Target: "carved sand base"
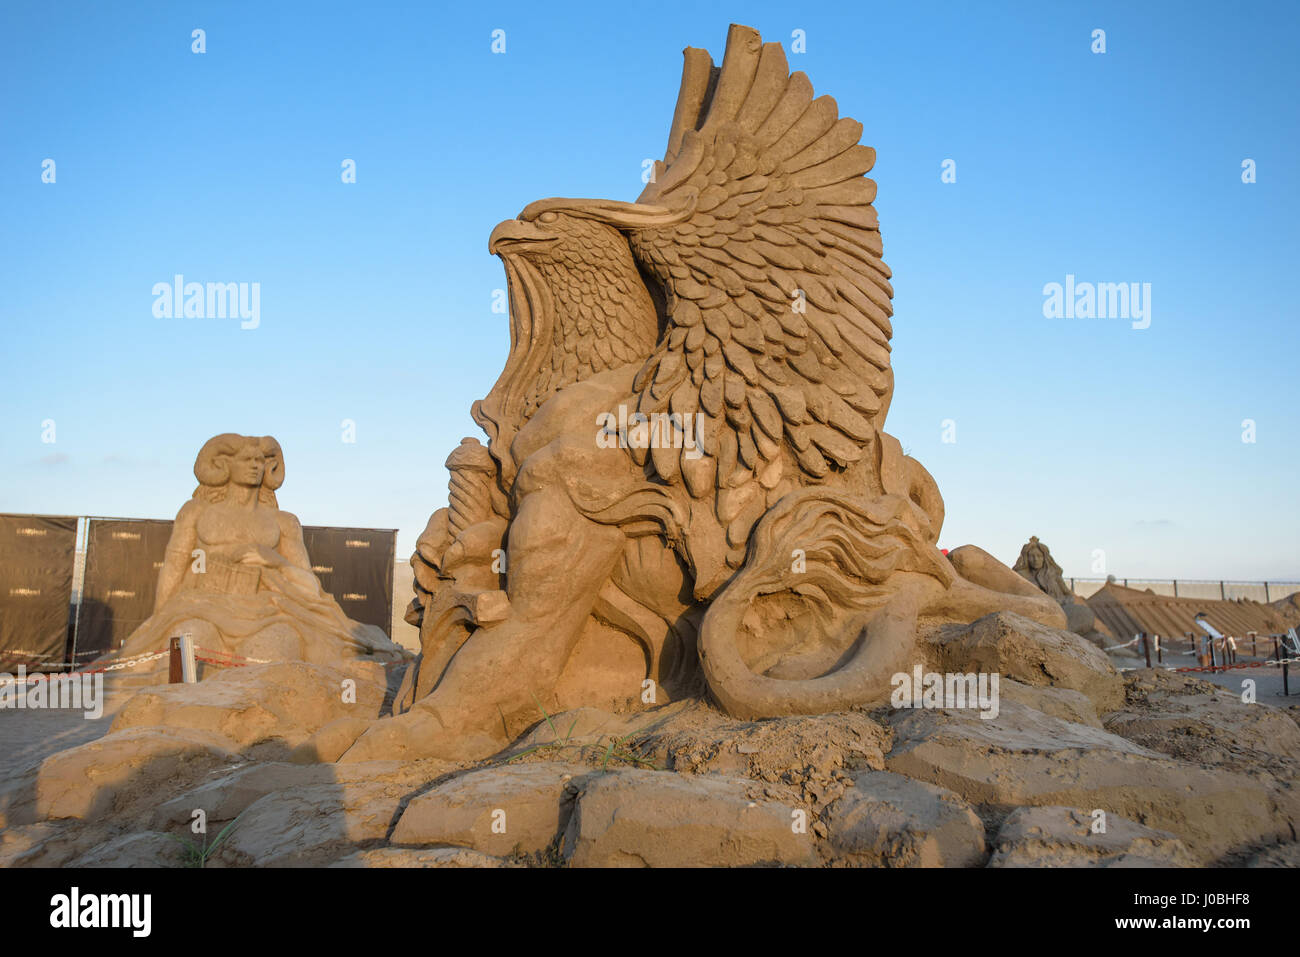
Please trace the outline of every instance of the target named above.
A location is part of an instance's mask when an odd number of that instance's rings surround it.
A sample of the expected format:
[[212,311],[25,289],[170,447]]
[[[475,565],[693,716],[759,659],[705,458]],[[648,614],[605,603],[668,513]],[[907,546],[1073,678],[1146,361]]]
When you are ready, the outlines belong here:
[[[117,652],[96,661],[92,667],[99,668],[169,650],[172,636],[190,635],[199,658],[213,658],[212,664],[229,662],[236,665],[297,661],[332,667],[351,661],[370,662],[380,665],[400,663],[407,655],[377,627],[349,620],[339,611],[337,619],[306,622],[301,615],[279,610],[271,600],[211,596],[199,601],[174,601],[140,625]],[[168,661],[163,660],[121,670],[132,677],[146,674],[166,676]]]
[[241,668],[202,683],[142,692],[118,710],[110,734],[26,768],[0,768],[0,866],[179,866],[177,835],[187,835],[194,809],[204,808],[211,832],[239,820],[208,866],[473,867],[566,866],[761,866],[944,867],[1295,866],[1299,861],[1300,728],[1283,710],[1250,704],[1201,680],[1160,671],[1116,673],[1100,652],[1078,636],[1006,613],[923,632],[915,667],[922,672],[1000,673],[996,707],[881,707],[751,721],[733,717],[695,698],[619,713],[592,708],[550,714],[486,761],[460,762],[426,758],[330,763],[320,748],[371,722],[383,707],[384,685],[359,680],[353,704],[339,700],[340,672],[304,664]]

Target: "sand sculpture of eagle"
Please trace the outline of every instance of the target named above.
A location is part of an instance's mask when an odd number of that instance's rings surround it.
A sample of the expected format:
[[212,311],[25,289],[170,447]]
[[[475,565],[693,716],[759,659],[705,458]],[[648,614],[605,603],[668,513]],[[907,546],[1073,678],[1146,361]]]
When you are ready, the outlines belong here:
[[[619,364],[639,364],[635,385],[639,411],[702,415],[710,446],[706,455],[692,459],[675,448],[650,449],[653,470],[666,482],[680,478],[697,498],[788,468],[816,480],[863,457],[883,423],[892,390],[890,355],[892,295],[874,208],[875,183],[863,175],[873,167],[875,151],[860,144],[862,124],[839,116],[832,97],[817,97],[803,72],[790,73],[781,44],[763,43],[755,30],[732,26],[721,70],[704,50],[689,48],[665,157],[636,203],[551,198],[533,203],[491,235],[490,246],[506,263],[515,303],[532,316],[550,310],[549,326],[522,337],[531,347],[477,414],[490,436],[502,421],[525,421],[555,390]],[[662,320],[645,279],[664,299]]]
[[[1012,609],[1053,625],[1064,621],[1059,608],[1016,574],[971,545],[946,557],[936,548],[944,507],[933,478],[882,429],[891,397],[891,289],[874,209],[873,150],[859,143],[863,128],[788,66],[781,46],[733,24],[721,69],[704,50],[688,48],[666,152],[637,202],[546,198],[493,229],[488,246],[504,263],[510,292],[511,349],[499,380],[471,411],[490,443],[467,439],[452,453],[449,507],[435,511],[412,556],[416,596],[406,618],[421,628],[422,654],[398,699],[400,717],[370,731],[347,753],[356,760],[399,751],[470,758],[493,752],[547,708],[633,699],[646,676],[678,695],[693,675],[726,710],[744,718],[829,711],[878,700],[894,671],[911,668],[919,618],[968,621],[990,610]],[[684,431],[696,422],[698,445],[674,439],[609,448],[595,441],[594,423],[624,404]],[[645,664],[622,678],[614,646],[628,637],[645,649]]]

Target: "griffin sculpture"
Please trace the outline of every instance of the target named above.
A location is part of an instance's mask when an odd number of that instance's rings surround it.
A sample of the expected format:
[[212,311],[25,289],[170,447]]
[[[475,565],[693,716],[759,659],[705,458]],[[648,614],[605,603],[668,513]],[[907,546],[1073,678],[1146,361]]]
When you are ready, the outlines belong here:
[[1065,619],[1057,603],[973,545],[946,555],[937,548],[944,506],[934,479],[883,429],[892,394],[890,278],[874,208],[873,149],[859,144],[863,127],[789,68],[781,46],[733,24],[721,69],[704,50],[688,48],[665,155],[637,202],[555,198],[536,201],[492,231],[488,249],[504,262],[510,297],[510,351],[498,382],[471,410],[489,444],[467,439],[451,454],[449,506],[434,512],[412,558],[416,595],[406,619],[420,627],[422,652],[398,696],[398,716],[372,725],[345,754],[345,761],[404,754],[470,759],[493,754],[554,707],[639,705],[706,693],[729,713],[746,718],[831,711],[887,699],[892,674],[911,669],[919,630],[1007,609],[1060,628]]

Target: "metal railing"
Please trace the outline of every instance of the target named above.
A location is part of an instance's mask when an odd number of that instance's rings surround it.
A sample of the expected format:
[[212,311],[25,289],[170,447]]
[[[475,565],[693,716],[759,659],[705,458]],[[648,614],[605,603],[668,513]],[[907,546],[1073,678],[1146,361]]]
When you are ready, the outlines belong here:
[[1300,581],[1275,580],[1265,581],[1202,580],[1174,579],[1110,578],[1071,578],[1067,579],[1074,593],[1085,599],[1101,589],[1109,581],[1127,588],[1150,591],[1159,596],[1210,600],[1225,600],[1246,599],[1267,603],[1284,598],[1300,590]]

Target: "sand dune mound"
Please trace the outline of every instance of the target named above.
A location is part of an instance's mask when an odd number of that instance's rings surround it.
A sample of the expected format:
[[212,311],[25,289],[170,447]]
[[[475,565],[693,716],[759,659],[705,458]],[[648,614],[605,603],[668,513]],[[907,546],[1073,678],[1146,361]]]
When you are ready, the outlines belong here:
[[1203,633],[1193,622],[1196,615],[1204,611],[1209,622],[1223,634],[1242,637],[1252,630],[1262,635],[1283,633],[1300,624],[1300,606],[1297,602],[1299,593],[1269,605],[1248,599],[1216,600],[1164,596],[1122,586],[1111,582],[1087,599],[1087,604],[1115,636],[1126,638],[1140,632],[1165,636],[1181,636],[1189,632],[1198,637]]

